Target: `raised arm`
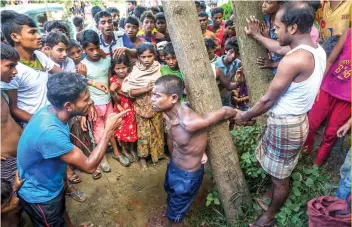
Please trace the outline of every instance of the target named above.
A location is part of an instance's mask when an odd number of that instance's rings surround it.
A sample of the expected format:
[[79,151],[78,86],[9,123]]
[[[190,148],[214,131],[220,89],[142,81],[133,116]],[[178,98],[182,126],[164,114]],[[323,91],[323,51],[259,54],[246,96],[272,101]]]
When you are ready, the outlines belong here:
[[223,120],[226,120],[235,117],[236,113],[236,110],[230,107],[224,106],[217,110],[209,113],[204,116],[201,116],[195,113],[191,113],[187,116],[186,116],[182,119],[181,124],[185,129],[186,131],[193,132],[204,129],[219,122]]
[[23,122],[28,122],[32,116],[33,115],[29,113],[24,110],[20,109],[17,105],[17,97],[18,91],[16,90],[8,90],[4,92],[8,95],[9,99],[9,105],[10,111],[13,116],[19,120]]
[[73,166],[87,173],[93,173],[99,165],[105,153],[108,143],[114,132],[120,125],[123,117],[129,110],[126,110],[122,112],[117,114],[113,114],[109,115],[106,121],[106,126],[102,138],[97,146],[93,150],[89,156],[90,157],[86,157],[80,149],[75,146],[71,151],[65,154],[60,156],[60,159],[68,164]]

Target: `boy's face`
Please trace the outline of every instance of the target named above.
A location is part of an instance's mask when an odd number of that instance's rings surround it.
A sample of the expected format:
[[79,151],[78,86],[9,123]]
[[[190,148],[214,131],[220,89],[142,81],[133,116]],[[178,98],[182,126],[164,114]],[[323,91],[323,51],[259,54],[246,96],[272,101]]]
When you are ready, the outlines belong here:
[[263,1],[262,4],[262,10],[263,14],[267,15],[271,15],[275,13],[279,10],[280,6],[280,4],[276,1]]
[[130,38],[135,38],[137,34],[139,29],[138,25],[130,24],[131,23],[126,23],[125,26],[125,32],[128,36]]
[[100,46],[98,45],[94,45],[96,44],[89,43],[87,47],[85,48],[84,49],[85,53],[87,54],[88,60],[95,61],[99,61],[101,57],[100,50]]
[[218,13],[216,14],[212,17],[213,23],[215,26],[220,26],[222,23],[223,19],[223,15],[222,13]]
[[69,57],[73,60],[76,65],[80,63],[82,59],[82,49],[79,47],[74,47],[70,48],[67,52],[68,56]]
[[162,60],[164,63],[165,57],[165,55],[163,50],[159,50],[158,53],[160,60]]
[[14,78],[17,73],[16,66],[18,62],[17,60],[13,59],[2,59],[1,61],[0,59],[1,73],[1,81],[5,82],[6,83],[10,83],[13,78]]
[[128,68],[123,64],[115,64],[114,71],[118,77],[123,78],[125,78],[127,76],[128,72]]
[[148,68],[149,67],[153,64],[155,57],[154,53],[153,53],[149,50],[144,51],[140,56],[138,56],[139,61],[146,67]]
[[236,51],[234,49],[230,49],[230,50],[225,51],[226,57],[229,62],[233,62],[236,58]]
[[158,30],[158,31],[162,33],[166,31],[166,21],[162,19],[158,19],[157,21],[156,19],[156,26]]
[[213,49],[207,49],[207,53],[208,53],[209,60],[213,60],[215,56],[215,50]]
[[15,43],[19,44],[26,49],[38,50],[42,47],[41,38],[40,34],[38,33],[37,28],[31,27],[30,27],[27,25],[23,25],[20,33],[12,33],[11,36]]
[[171,54],[168,54],[164,55],[164,62],[169,66],[171,70],[177,71],[179,69],[178,65],[178,61],[177,60],[176,55]]
[[162,112],[166,111],[171,110],[174,105],[178,102],[178,98],[176,94],[170,95],[166,94],[165,89],[161,86],[163,85],[154,85],[152,92],[152,96],[151,98],[153,110],[157,112]]
[[119,24],[120,19],[120,15],[118,13],[115,12],[111,13],[112,17],[112,19],[113,23]]
[[145,32],[147,32],[151,33],[152,31],[155,27],[155,22],[154,20],[149,18],[145,18],[143,22],[142,26]]
[[102,34],[107,36],[111,36],[113,32],[113,28],[112,17],[103,17],[99,19],[99,23],[96,25],[99,30],[100,30]]
[[133,11],[135,7],[134,4],[133,4],[129,2],[126,4],[128,5],[128,9],[132,11],[132,9]]
[[66,53],[67,48],[66,44],[65,44],[61,42],[54,46],[55,47],[50,48],[50,58],[56,63],[60,64],[64,62],[64,61],[67,57],[67,51]]
[[206,30],[208,25],[208,18],[206,17],[199,17],[199,20],[201,28],[202,31]]
[[225,35],[229,36],[230,37],[236,36],[235,26],[231,25],[232,26],[227,26],[225,29]]

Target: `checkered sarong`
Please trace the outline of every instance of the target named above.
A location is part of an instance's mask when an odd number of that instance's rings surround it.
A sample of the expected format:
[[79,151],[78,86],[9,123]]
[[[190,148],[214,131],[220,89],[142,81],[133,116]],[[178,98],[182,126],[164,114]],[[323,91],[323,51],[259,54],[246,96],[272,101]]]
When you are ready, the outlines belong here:
[[259,141],[256,151],[256,157],[265,171],[272,176],[280,179],[284,179],[290,176],[298,161],[300,151],[304,144],[309,132],[309,127],[308,118],[306,114],[295,116],[274,116],[274,114],[270,113],[267,119],[267,125]]

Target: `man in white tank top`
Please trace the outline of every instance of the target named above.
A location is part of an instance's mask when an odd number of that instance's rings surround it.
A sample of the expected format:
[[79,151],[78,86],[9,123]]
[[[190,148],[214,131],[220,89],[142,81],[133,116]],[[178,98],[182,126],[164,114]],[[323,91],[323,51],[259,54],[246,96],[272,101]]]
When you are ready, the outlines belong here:
[[326,62],[326,55],[323,49],[317,44],[313,42],[310,36],[310,32],[314,21],[314,10],[305,2],[287,2],[281,6],[276,15],[275,21],[276,31],[280,45],[283,46],[290,45],[291,51],[279,62],[277,73],[270,85],[269,89],[265,95],[249,110],[245,112],[238,111],[235,120],[239,125],[267,112],[268,115],[266,128],[256,150],[256,156],[262,167],[266,172],[272,176],[272,189],[265,194],[271,199],[270,205],[266,207],[264,204],[260,204],[266,211],[263,216],[256,220],[251,226],[272,226],[276,223],[275,219],[275,215],[284,204],[290,193],[289,182],[290,175],[298,162],[299,153],[307,137],[309,129],[308,124],[307,113],[312,106],[319,89],[322,80]]

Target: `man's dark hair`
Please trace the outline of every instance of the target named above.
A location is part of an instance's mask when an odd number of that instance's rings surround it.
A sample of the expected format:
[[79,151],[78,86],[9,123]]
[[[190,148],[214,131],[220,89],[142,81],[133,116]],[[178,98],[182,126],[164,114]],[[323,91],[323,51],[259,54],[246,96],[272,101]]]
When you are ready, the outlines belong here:
[[323,7],[322,6],[320,1],[319,1],[309,1],[307,2],[313,9],[315,13],[319,8]]
[[46,40],[45,44],[51,48],[52,48],[57,45],[61,42],[65,44],[67,46],[69,45],[69,41],[67,37],[64,33],[57,31],[52,31],[46,35]]
[[232,20],[227,20],[225,23],[225,28],[230,27],[228,26],[233,26],[234,24]]
[[129,68],[130,67],[130,63],[129,58],[125,55],[121,55],[120,57],[116,59],[112,59],[111,64],[111,69],[114,70],[115,65],[118,64],[123,64],[127,67]]
[[88,29],[83,32],[82,37],[81,44],[83,48],[86,48],[90,43],[95,45],[98,46],[99,46],[100,43],[99,36],[95,31],[91,30]]
[[52,30],[57,29],[63,30],[66,35],[69,36],[70,32],[69,26],[68,26],[66,22],[59,20],[55,20],[48,24],[47,28],[47,32],[51,32]]
[[211,38],[204,38],[205,44],[207,50],[213,49],[214,50],[216,49],[216,45],[214,40]]
[[[146,10],[147,12],[147,8],[143,6],[139,5],[135,7],[133,11],[134,16],[135,16],[140,19],[142,15]],[[140,20],[141,22],[143,21],[141,20]]]
[[97,6],[93,6],[91,10],[92,19],[93,18],[95,18],[95,16],[97,13],[102,11],[101,7]]
[[74,39],[70,39],[69,42],[69,46],[68,44],[67,50],[69,50],[74,47],[79,48],[81,48],[80,44],[75,40]]
[[200,8],[203,12],[204,11],[206,10],[206,6],[204,2],[200,2]]
[[176,94],[177,95],[179,100],[182,98],[183,94],[184,86],[182,81],[178,76],[170,74],[171,75],[165,75],[161,77],[160,77],[155,81],[155,85],[161,85],[163,88],[165,94],[170,95]]
[[135,7],[137,5],[137,1],[135,0],[128,0],[125,2],[133,4]]
[[158,6],[153,6],[148,9],[153,12],[154,15],[160,12],[160,10]]
[[42,47],[46,46],[46,34],[42,34],[44,35],[41,35],[41,39]]
[[1,60],[5,59],[6,60],[17,60],[17,62],[20,58],[19,55],[15,49],[9,45],[4,43],[1,43]]
[[208,14],[205,12],[199,12],[198,15],[198,17],[204,17],[208,18]]
[[[126,23],[125,24],[126,18],[122,17],[121,19],[120,17],[119,26],[119,27],[124,28],[124,27]],[[137,27],[139,25],[138,23]]]
[[12,195],[13,189],[10,182],[4,179],[1,179],[1,204],[4,204],[10,200]]
[[156,21],[155,18],[154,14],[150,11],[146,11],[141,15],[140,20],[140,21],[143,25],[143,23],[146,18],[154,21],[154,22]]
[[51,23],[54,21],[45,21],[43,24],[43,28],[46,33],[48,32],[48,28],[50,24]]
[[211,17],[215,16],[215,14],[221,13],[223,16],[224,12],[224,11],[222,7],[217,7],[211,10]]
[[75,16],[72,21],[75,27],[77,27],[82,26],[83,22],[83,18],[79,16]]
[[225,44],[225,50],[227,51],[232,49],[237,53],[239,52],[239,48],[238,44],[237,39],[236,37],[231,37],[233,38],[228,39]]
[[194,2],[196,3],[194,4],[200,6],[200,1],[196,0]]
[[107,11],[102,11],[98,12],[95,16],[94,19],[97,25],[98,23],[99,25],[99,20],[104,17],[112,17],[112,15]]
[[155,55],[156,55],[156,51],[154,45],[152,43],[148,42],[144,42],[142,43],[141,43],[137,49],[137,56],[139,56],[143,54],[146,50],[148,50],[154,54]]
[[172,44],[171,42],[168,42],[165,46],[163,50],[164,52],[165,57],[167,55],[176,55]]
[[105,10],[107,11],[112,14],[112,13],[116,13],[116,14],[120,15],[120,11],[115,7],[109,7]]
[[[139,26],[139,21],[137,17],[133,16],[129,16],[129,18],[128,16],[124,22],[124,26],[125,25],[128,23],[134,25]],[[124,27],[123,25],[122,27]]]
[[61,109],[67,101],[73,103],[80,97],[81,92],[87,89],[87,85],[86,80],[84,77],[77,73],[67,72],[59,72],[50,76],[47,83],[47,97],[49,101],[56,109]]
[[26,25],[33,28],[36,28],[36,24],[32,18],[26,15],[17,13],[15,11],[9,10],[2,10],[1,13],[1,30],[7,42],[12,46],[14,46],[14,42],[11,37],[11,34],[14,33],[21,34],[22,26]]
[[283,10],[283,14],[281,20],[282,23],[285,24],[286,28],[291,25],[297,24],[297,30],[301,33],[308,33],[310,32],[313,25],[314,19],[314,13],[313,9],[308,3],[304,2],[285,2],[280,8],[280,10]]
[[155,14],[155,19],[158,20],[166,20],[165,16],[163,12],[158,12],[160,13]]

